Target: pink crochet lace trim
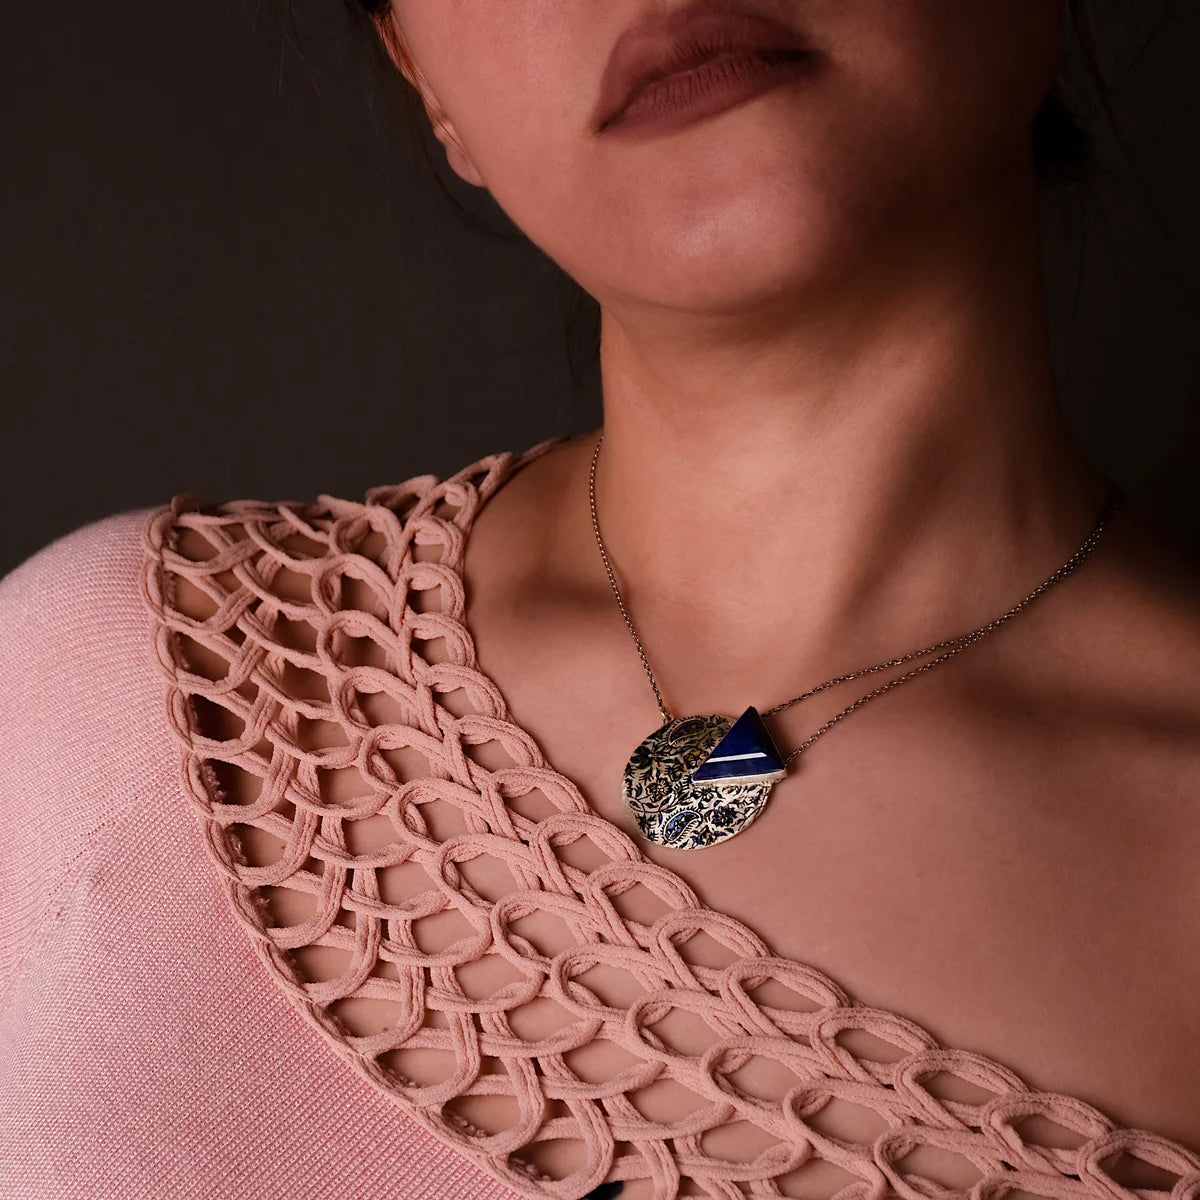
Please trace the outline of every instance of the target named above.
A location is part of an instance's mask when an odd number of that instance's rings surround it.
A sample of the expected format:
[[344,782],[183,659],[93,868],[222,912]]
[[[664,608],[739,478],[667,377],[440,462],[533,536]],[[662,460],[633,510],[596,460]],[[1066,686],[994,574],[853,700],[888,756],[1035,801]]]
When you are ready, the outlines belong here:
[[[1151,1197],[1200,1200],[1200,1156],[1156,1134],[1119,1128],[1086,1102],[1029,1089],[1014,1072],[976,1053],[948,1048],[904,1016],[859,1004],[817,969],[775,956],[749,928],[703,906],[682,879],[644,859],[631,839],[596,814],[510,717],[498,688],[477,668],[460,570],[465,539],[480,507],[515,470],[562,440],[555,437],[519,454],[490,454],[442,481],[431,474],[368,490],[363,503],[322,494],[315,502],[205,501],[185,492],[155,512],[146,527],[143,596],[155,623],[155,654],[168,683],[168,717],[180,740],[186,789],[236,917],[253,941],[270,976],[350,1066],[420,1123],[523,1196],[580,1198],[604,1181],[650,1180],[654,1197],[828,1196],[843,1200],[944,1197]],[[1122,1187],[1109,1173],[1122,1150],[1180,1177],[1167,1193]],[[876,1133],[860,1142],[830,1133],[818,1114],[837,1101],[877,1116]],[[922,1147],[977,1173],[974,1184],[950,1188],[901,1161]],[[791,1085],[768,1097],[739,1087],[737,1069],[758,1056],[787,1068]],[[711,1036],[702,1052],[682,1050],[654,1028],[673,1010],[702,1022]],[[685,1117],[656,1120],[638,1100],[668,1080],[695,1100]],[[1032,1114],[1048,1118],[1077,1137],[1072,1149],[1029,1141],[1017,1126]],[[559,1177],[538,1167],[537,1148],[560,1138],[577,1143],[574,1169]],[[621,1047],[623,1067],[606,1072],[584,1069],[574,1052],[601,1039]],[[662,914],[647,925],[622,914],[621,896],[639,887],[656,896]],[[988,1096],[973,1103],[936,1097],[930,1081],[951,1075]],[[840,1037],[860,1029],[894,1048],[884,1061],[850,1051]],[[567,944],[548,949],[521,925],[536,914],[565,930]],[[702,932],[726,949],[722,966],[704,965],[687,947]],[[504,864],[511,886],[489,895],[471,866]],[[622,977],[637,999],[619,1004],[595,981],[603,971]],[[754,1156],[730,1154],[720,1129],[753,1131]],[[506,967],[505,984],[491,989],[470,974],[481,964]],[[482,766],[478,749],[498,745],[513,765]],[[282,893],[306,904],[301,919],[280,920]],[[372,1005],[384,1005],[391,1018],[371,1024]],[[178,600],[185,579],[192,602]]]

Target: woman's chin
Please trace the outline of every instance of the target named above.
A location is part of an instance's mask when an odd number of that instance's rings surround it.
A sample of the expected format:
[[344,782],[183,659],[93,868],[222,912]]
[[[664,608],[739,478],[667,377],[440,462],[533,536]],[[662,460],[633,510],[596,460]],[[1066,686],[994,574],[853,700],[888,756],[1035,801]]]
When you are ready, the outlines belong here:
[[790,245],[778,247],[776,254],[764,257],[761,245],[740,256],[732,250],[692,259],[677,259],[638,271],[632,264],[624,274],[625,286],[613,285],[618,277],[615,272],[608,277],[605,293],[597,297],[602,304],[654,308],[696,315],[717,317],[762,314],[794,307],[807,295],[821,292],[823,282],[830,283],[838,260],[817,250],[808,256],[793,238]]

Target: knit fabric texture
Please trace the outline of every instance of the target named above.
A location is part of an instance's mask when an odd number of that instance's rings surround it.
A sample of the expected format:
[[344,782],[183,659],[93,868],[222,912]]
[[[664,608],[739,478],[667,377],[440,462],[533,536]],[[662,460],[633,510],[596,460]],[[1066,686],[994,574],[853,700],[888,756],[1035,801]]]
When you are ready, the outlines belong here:
[[179,741],[169,723],[151,623],[140,593],[145,531],[160,505],[111,514],[51,542],[0,579],[0,1094],[0,1198],[12,1200],[516,1200],[516,1193],[398,1111],[389,1097],[344,1069],[262,970],[253,943],[232,915],[184,788]]
[[[56,635],[52,648],[5,665],[0,780],[7,824],[0,893],[0,1194],[34,1200],[64,1197],[445,1197],[460,1200],[617,1195],[714,1197],[822,1196],[844,1200],[1034,1197],[1200,1200],[1200,1154],[1151,1132],[1119,1127],[1087,1102],[1029,1088],[1014,1071],[977,1053],[944,1046],[904,1015],[860,1004],[822,971],[775,955],[752,929],[703,905],[683,879],[644,858],[632,837],[590,810],[576,784],[554,770],[476,661],[461,570],[465,542],[481,506],[520,468],[562,440],[554,437],[523,452],[490,454],[443,479],[427,473],[350,500],[209,502],[189,492],[63,538],[0,582],[0,612]],[[1179,1176],[1169,1190],[1124,1187],[1112,1172],[1124,1153]],[[921,1150],[970,1168],[972,1183],[948,1186],[907,1160]],[[756,1059],[779,1065],[784,1080],[772,1094],[746,1089],[738,1072]],[[685,1014],[705,1035],[688,1046],[663,1033],[672,1014]],[[1072,1134],[1045,1145],[1019,1128],[1036,1115]],[[853,1108],[868,1134],[849,1138],[821,1115]],[[851,1030],[874,1036],[890,1053],[853,1052],[845,1043]],[[51,736],[37,721],[20,714],[66,708]],[[635,920],[626,901],[636,892],[658,915]]]

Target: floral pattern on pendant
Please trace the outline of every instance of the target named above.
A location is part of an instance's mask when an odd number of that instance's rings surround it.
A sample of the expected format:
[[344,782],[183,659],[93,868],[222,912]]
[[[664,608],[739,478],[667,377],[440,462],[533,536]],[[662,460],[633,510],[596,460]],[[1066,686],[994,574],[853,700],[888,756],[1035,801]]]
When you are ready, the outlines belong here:
[[699,849],[718,843],[743,831],[762,813],[774,781],[705,784],[694,782],[690,774],[707,757],[732,726],[732,718],[711,714],[674,718],[656,729],[637,746],[626,765],[623,778],[624,797],[641,833],[651,841],[677,849]]

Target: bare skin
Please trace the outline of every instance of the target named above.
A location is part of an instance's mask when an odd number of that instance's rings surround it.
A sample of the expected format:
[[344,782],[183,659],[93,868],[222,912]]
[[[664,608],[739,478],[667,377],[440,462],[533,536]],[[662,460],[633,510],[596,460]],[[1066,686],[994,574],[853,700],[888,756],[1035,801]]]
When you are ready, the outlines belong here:
[[[477,515],[465,548],[466,618],[483,671],[501,688],[513,719],[536,740],[551,766],[575,783],[591,808],[636,838],[645,856],[683,877],[708,907],[744,922],[778,954],[821,969],[859,1001],[913,1019],[946,1045],[979,1052],[1015,1070],[1029,1085],[1089,1102],[1116,1122],[1200,1148],[1200,1013],[1200,888],[1194,868],[1200,849],[1200,738],[1200,572],[1174,554],[1130,508],[1118,515],[1085,565],[985,642],[863,707],[817,742],[774,789],[766,814],[736,838],[698,853],[673,851],[639,839],[619,797],[625,757],[660,719],[591,539],[585,478],[594,436],[567,441],[513,474]],[[760,694],[754,678],[731,684],[677,634],[666,655],[652,652],[674,711],[727,711]],[[904,646],[877,647],[848,661],[832,648],[805,653],[800,637],[780,645],[812,668],[785,693],[934,639],[943,629]],[[834,690],[773,719],[778,742],[789,748],[853,697]],[[312,892],[269,888],[274,923],[295,926],[313,917],[319,900]],[[879,1132],[878,1119],[833,1103],[822,1115],[826,1132],[860,1142]],[[349,967],[347,951],[312,944],[294,965],[311,981],[335,979]],[[908,1156],[908,1167],[950,1186],[969,1187],[978,1173],[921,1149]],[[403,1020],[376,1001],[362,1010],[344,1001],[338,1016],[356,1034],[374,1033]],[[1108,1167],[1125,1186],[1168,1189],[1173,1176],[1129,1157]],[[1035,1115],[1022,1123],[1023,1135],[1044,1145],[1077,1146],[1080,1136]],[[562,1175],[579,1164],[571,1144],[557,1141],[529,1154],[540,1168]],[[847,1181],[842,1172],[816,1164],[794,1196],[830,1195]],[[248,826],[239,835],[248,862],[274,863],[281,846]],[[953,1078],[926,1083],[935,1096],[978,1104],[988,1095]],[[1005,608],[1072,552],[1081,531],[1002,600]],[[181,578],[178,603],[195,618],[211,616],[213,601]],[[497,863],[469,875],[486,894],[500,896],[513,882]],[[412,1051],[403,1066],[414,1079],[440,1080],[446,1064]],[[754,1092],[788,1085],[755,1062],[738,1080]],[[495,1109],[467,1100],[457,1110],[486,1129],[504,1127]],[[463,982],[486,996],[512,977],[489,966]],[[886,1061],[897,1053],[872,1038],[850,1036],[847,1048]],[[238,771],[225,780],[234,801],[254,799],[257,780]],[[397,902],[429,885],[408,878],[384,881],[385,897]],[[669,1121],[689,1108],[688,1096],[668,1095],[648,1114]],[[363,852],[396,840],[389,829],[376,824],[355,839]],[[229,664],[194,647],[192,668],[220,678]],[[541,1013],[524,1019],[523,1036],[546,1036],[554,1026]],[[702,937],[682,950],[688,961],[719,961]],[[601,1049],[586,1065],[603,1076],[624,1065]],[[740,1130],[720,1151],[736,1157],[756,1151]],[[644,922],[658,915],[636,900],[621,910]],[[188,533],[181,552],[204,558],[206,546]],[[340,778],[327,784],[331,798],[362,783]],[[480,746],[479,762],[498,768],[508,761]],[[210,736],[237,737],[236,723],[203,729]],[[696,1029],[678,1026],[666,1035],[688,1045]],[[649,1185],[634,1181],[623,1195],[646,1200]],[[435,936],[447,945],[464,930],[443,929]],[[525,936],[554,938],[553,930],[525,927]]]
[[[1085,565],[988,640],[864,706],[816,742],[773,790],[768,812],[738,837],[702,852],[675,851],[638,840],[646,855],[685,878],[709,906],[743,920],[781,954],[821,968],[862,1001],[915,1019],[946,1044],[979,1051],[1010,1066],[1033,1086],[1078,1096],[1116,1120],[1200,1147],[1200,888],[1194,867],[1200,848],[1200,685],[1200,577],[1128,509],[1114,519]],[[586,473],[593,437],[567,442],[517,473],[481,512],[467,545],[468,616],[483,670],[501,686],[516,719],[602,815],[636,835],[621,801],[621,771],[631,750],[661,719],[596,551],[587,508]],[[734,712],[746,703],[773,704],[829,677],[972,627],[1008,608],[1071,554],[1090,526],[1087,520],[1051,555],[1034,556],[988,607],[950,626],[929,619],[916,641],[880,634],[857,651],[809,645],[801,627],[774,649],[796,667],[756,678],[735,653],[697,647],[668,620],[644,639],[673,712]],[[788,749],[865,689],[857,680],[782,713],[771,723],[780,745]],[[1128,1178],[1151,1186],[1165,1177],[1152,1171]]]
[[[588,124],[608,47],[648,5],[532,0],[460,0],[439,6],[396,0],[383,31],[460,176],[490,191],[517,223],[601,302],[605,436],[597,494],[604,534],[668,704],[676,714],[767,708],[827,678],[964,631],[1003,612],[1071,554],[1094,522],[1105,484],[1059,419],[1046,328],[1028,127],[1057,65],[1060,8],[1043,0],[829,0],[772,6],[810,34],[824,68],[804,89],[782,88],[679,132],[635,146],[598,138]],[[1200,883],[1194,867],[1200,847],[1200,580],[1127,511],[1086,567],[986,643],[868,705],[821,739],[773,793],[767,816],[732,841],[694,855],[645,845],[646,854],[685,877],[709,905],[745,921],[782,954],[822,968],[862,1001],[905,1013],[946,1042],[1000,1059],[1036,1086],[1085,1098],[1116,1120],[1200,1147]],[[482,661],[522,724],[601,815],[625,826],[619,776],[630,751],[661,719],[599,562],[585,500],[590,436],[557,448],[516,475],[480,513],[466,552],[470,620]],[[844,688],[782,714],[772,729],[787,748],[860,692]]]

